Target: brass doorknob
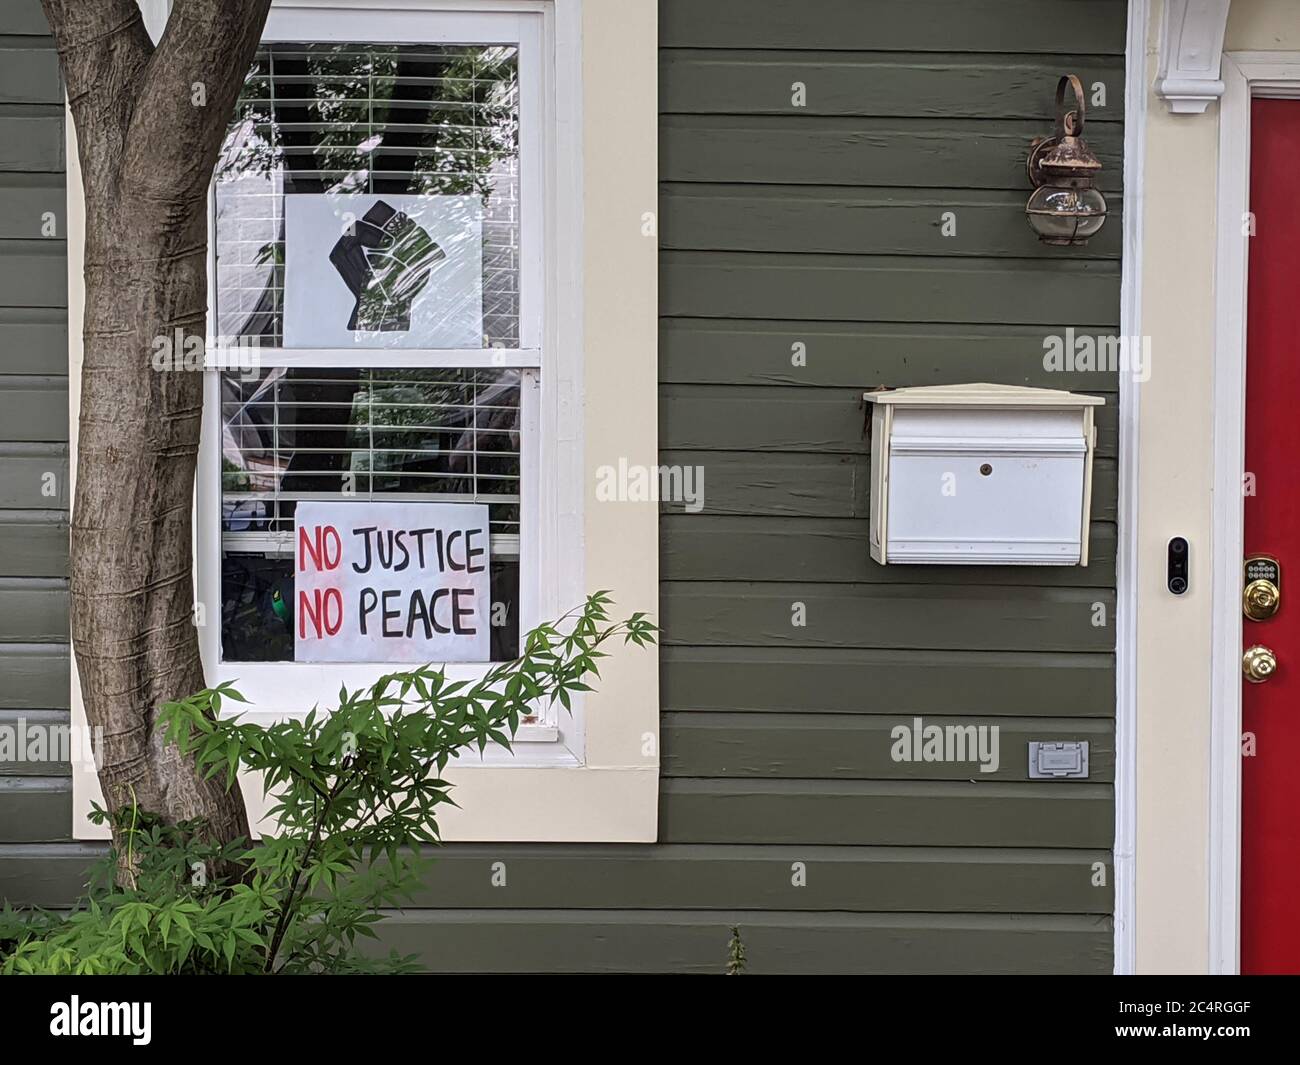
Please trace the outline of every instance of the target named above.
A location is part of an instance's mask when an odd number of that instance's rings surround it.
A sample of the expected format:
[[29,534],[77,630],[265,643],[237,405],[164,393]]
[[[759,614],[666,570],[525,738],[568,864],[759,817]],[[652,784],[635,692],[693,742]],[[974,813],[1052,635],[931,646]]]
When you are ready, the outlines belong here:
[[1260,683],[1269,679],[1275,672],[1277,668],[1277,661],[1273,651],[1266,647],[1260,645],[1256,645],[1249,648],[1244,652],[1242,662],[1243,673],[1247,680],[1253,683]]
[[1264,620],[1276,614],[1280,603],[1280,590],[1274,582],[1266,579],[1257,579],[1250,582],[1243,591],[1243,611],[1246,617],[1252,620]]

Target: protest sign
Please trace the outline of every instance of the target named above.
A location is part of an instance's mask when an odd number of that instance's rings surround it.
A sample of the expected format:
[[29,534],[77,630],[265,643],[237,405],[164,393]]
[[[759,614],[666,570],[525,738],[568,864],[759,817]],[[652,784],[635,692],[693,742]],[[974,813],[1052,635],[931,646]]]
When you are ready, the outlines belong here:
[[295,517],[295,660],[303,662],[476,662],[490,659],[490,531],[487,505],[355,501],[299,502]]

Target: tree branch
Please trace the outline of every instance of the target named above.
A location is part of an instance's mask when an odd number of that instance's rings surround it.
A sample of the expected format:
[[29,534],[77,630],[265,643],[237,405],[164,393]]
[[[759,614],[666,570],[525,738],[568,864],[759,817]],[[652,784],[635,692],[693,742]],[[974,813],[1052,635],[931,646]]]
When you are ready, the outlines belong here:
[[[164,207],[176,209],[206,195],[221,146],[221,133],[232,115],[244,77],[259,42],[272,0],[176,0],[163,34],[144,75],[126,138],[122,162],[123,185]],[[158,130],[168,131],[161,143]]]
[[147,63],[153,49],[137,4],[132,0],[42,0],[42,5],[56,42],[70,101],[75,111],[79,103],[87,101],[92,93],[97,97],[113,95]]
[[57,47],[61,68],[78,137],[78,148],[87,187],[111,188],[135,94],[135,88],[154,50],[135,0],[41,0]]
[[[314,851],[319,844],[325,823],[334,802],[355,780],[360,772],[359,768],[351,774],[346,781],[338,779],[327,800],[315,822],[310,839],[292,879],[287,896],[282,902],[274,933],[266,952],[264,972],[268,974],[273,973],[273,967],[297,904],[297,896],[299,884]],[[303,889],[304,895],[308,885],[304,885]]]

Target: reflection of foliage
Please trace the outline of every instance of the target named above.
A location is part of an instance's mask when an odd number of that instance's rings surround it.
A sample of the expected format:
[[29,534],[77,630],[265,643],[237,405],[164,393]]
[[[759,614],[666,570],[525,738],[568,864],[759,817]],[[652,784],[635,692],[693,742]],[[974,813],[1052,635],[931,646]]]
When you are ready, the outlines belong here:
[[[239,301],[227,333],[264,336],[278,344],[283,281],[283,209],[276,205],[267,210],[257,197],[268,195],[272,203],[285,193],[476,195],[506,224],[517,224],[510,203],[516,192],[519,127],[518,49],[511,45],[444,45],[274,44],[260,49],[248,73],[217,169],[220,246],[228,225],[232,242],[265,241],[249,262],[234,248],[218,252],[243,289],[265,288],[251,308]],[[517,237],[506,237],[484,260],[484,332],[489,343],[518,344],[516,287],[511,280]],[[247,191],[232,184],[251,178]]]
[[[518,475],[519,396],[517,371],[434,370],[377,371],[363,378],[353,398],[350,421],[356,449],[353,455],[353,470],[398,470],[457,452],[476,451],[495,454],[492,471]],[[374,467],[369,466],[371,444],[378,451],[402,451],[406,454],[374,454]],[[451,461],[450,466],[469,465],[467,455]]]
[[250,480],[249,475],[230,459],[223,457],[222,462],[222,491],[247,491],[250,487]]
[[257,253],[255,260],[256,265],[270,265],[277,269],[283,269],[285,257],[283,242],[271,242],[262,246]]
[[[393,169],[385,164],[394,157],[410,157],[408,192],[427,194],[479,194],[486,200],[492,196],[499,164],[518,155],[517,51],[513,46],[281,45],[261,49],[247,76],[218,171],[219,179],[269,174],[280,169],[315,170],[331,178],[326,185],[333,191],[373,191],[373,171]],[[293,152],[302,164],[289,166],[285,148],[311,150]],[[348,176],[367,178],[367,188],[354,187]]]

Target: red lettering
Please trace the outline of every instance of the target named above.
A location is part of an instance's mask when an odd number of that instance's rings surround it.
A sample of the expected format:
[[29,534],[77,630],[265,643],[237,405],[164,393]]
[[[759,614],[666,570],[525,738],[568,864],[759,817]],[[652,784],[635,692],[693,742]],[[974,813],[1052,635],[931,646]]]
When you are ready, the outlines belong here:
[[310,557],[316,571],[336,569],[341,560],[341,540],[334,526],[314,526],[313,536],[309,536],[309,530],[305,527],[299,529],[298,555],[298,572],[305,572],[308,557]]
[[[336,588],[328,588],[325,594],[324,608],[326,633],[330,636],[336,635],[341,628],[343,620],[343,609],[342,596],[340,590]],[[333,614],[329,611],[333,604]],[[333,617],[333,622],[329,621]]]
[[298,602],[299,638],[307,638],[307,628],[309,621],[317,639],[335,635],[340,631],[343,621],[343,605],[341,591],[335,587],[325,589],[313,589],[310,599],[306,591],[299,591]]
[[310,600],[306,591],[299,590],[297,615],[299,622],[299,631],[298,635],[300,639],[306,638],[308,621],[310,621],[315,630],[316,637],[321,638],[322,630],[320,611],[321,603],[321,591],[317,588],[314,592],[314,600]]

